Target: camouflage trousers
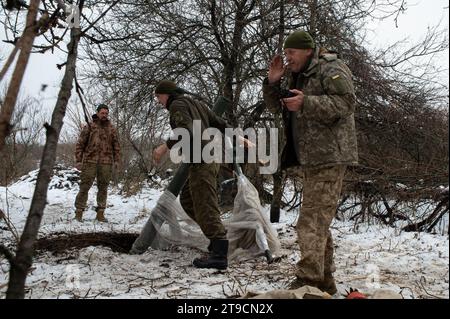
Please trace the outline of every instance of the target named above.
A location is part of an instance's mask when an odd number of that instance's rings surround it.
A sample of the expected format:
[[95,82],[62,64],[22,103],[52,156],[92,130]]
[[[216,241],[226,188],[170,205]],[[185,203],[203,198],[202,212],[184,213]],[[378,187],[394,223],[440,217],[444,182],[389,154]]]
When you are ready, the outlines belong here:
[[340,197],[346,166],[336,166],[332,167],[317,169],[308,169],[303,172],[303,196],[301,209],[298,221],[296,226],[301,255],[301,259],[297,264],[297,269],[296,273],[297,277],[308,282],[321,282],[331,278],[335,268],[333,257],[334,250],[332,236],[329,228],[336,212],[338,201]]
[[75,205],[76,209],[85,210],[88,197],[88,193],[95,179],[97,178],[97,185],[98,189],[97,196],[97,210],[104,210],[106,207],[107,195],[107,191],[109,183],[111,179],[112,171],[112,164],[83,163],[80,178],[80,189],[75,201]]
[[185,184],[180,195],[180,201],[181,205],[185,211],[200,227],[205,236],[209,239],[226,239],[226,230],[221,222],[217,191],[217,178],[220,168],[219,164],[213,163],[208,164],[204,163],[190,164],[188,179]]

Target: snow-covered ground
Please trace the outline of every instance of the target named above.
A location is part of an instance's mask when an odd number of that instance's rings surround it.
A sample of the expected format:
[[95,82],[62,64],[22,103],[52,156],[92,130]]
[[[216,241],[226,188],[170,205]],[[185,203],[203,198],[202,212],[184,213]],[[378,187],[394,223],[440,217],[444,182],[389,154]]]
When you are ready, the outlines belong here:
[[[221,298],[241,296],[248,292],[264,292],[284,288],[293,278],[295,263],[300,259],[294,224],[298,213],[281,211],[281,222],[273,225],[278,232],[282,247],[280,263],[268,265],[264,256],[231,262],[226,271],[193,268],[191,261],[200,254],[199,250],[182,246],[174,247],[167,251],[151,250],[142,255],[131,255],[114,252],[109,248],[101,246],[93,246],[56,255],[49,252],[42,252],[35,257],[32,269],[26,281],[27,298]],[[332,226],[336,249],[335,253],[336,271],[339,292],[334,298],[343,298],[343,294],[351,287],[368,294],[379,288],[392,290],[401,294],[405,298],[449,298],[449,240],[447,236],[424,233],[408,233],[384,226],[361,224],[356,227],[353,222],[343,222],[335,220]],[[116,189],[110,188],[106,216],[110,222],[106,224],[96,222],[94,213],[96,186],[90,190],[89,207],[82,224],[73,220],[73,203],[79,188],[71,170],[59,174],[52,179],[39,237],[60,232],[71,234],[98,232],[116,232],[139,233],[162,191],[145,187],[139,194],[126,198],[119,195]],[[34,189],[36,172],[32,172],[8,188],[0,188],[0,207],[20,233],[25,223]],[[4,257],[0,255],[0,298],[4,298],[7,287],[9,265]],[[4,221],[0,221],[0,241],[11,248],[15,239]],[[265,214],[270,210],[265,206]]]

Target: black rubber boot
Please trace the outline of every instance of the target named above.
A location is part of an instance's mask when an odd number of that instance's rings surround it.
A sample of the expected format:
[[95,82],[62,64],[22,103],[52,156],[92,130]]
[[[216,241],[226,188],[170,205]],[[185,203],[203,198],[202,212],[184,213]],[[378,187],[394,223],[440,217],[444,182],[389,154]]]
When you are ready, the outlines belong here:
[[222,270],[226,269],[228,265],[227,259],[228,249],[228,240],[224,239],[212,239],[210,245],[211,249],[210,252],[206,258],[197,258],[193,260],[193,265],[198,268],[214,268]]

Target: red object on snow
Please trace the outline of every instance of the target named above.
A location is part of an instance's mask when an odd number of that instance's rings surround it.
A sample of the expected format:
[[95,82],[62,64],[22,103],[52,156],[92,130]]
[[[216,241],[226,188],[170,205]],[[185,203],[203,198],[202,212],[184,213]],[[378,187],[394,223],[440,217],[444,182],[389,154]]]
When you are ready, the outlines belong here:
[[348,292],[347,293],[346,299],[367,299],[367,298],[364,294],[360,293],[357,289],[350,288],[350,291]]

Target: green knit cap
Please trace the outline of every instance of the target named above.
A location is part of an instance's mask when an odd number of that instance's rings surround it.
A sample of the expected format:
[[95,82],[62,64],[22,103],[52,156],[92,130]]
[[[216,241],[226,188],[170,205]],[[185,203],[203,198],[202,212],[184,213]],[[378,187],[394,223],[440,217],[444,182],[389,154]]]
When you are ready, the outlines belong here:
[[289,35],[286,39],[284,43],[284,49],[290,48],[299,49],[313,49],[315,48],[315,44],[313,39],[310,34],[304,31],[300,30],[301,31],[295,31]]
[[109,111],[109,108],[106,104],[102,103],[98,105],[96,109],[97,113],[98,112],[102,109],[105,109]]
[[176,84],[175,82],[168,80],[164,80],[160,82],[159,83],[155,89],[155,94],[168,94],[179,93],[179,89]]

